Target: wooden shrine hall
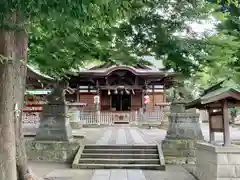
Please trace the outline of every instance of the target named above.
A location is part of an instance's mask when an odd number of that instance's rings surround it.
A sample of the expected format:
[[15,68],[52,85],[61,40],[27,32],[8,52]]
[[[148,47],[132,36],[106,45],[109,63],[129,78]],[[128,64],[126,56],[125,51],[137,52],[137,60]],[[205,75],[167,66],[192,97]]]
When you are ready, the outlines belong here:
[[171,87],[175,81],[176,73],[158,70],[160,69],[152,66],[138,65],[134,66],[114,65],[107,63],[104,64],[72,75],[70,75],[69,81],[69,86],[76,92],[67,96],[67,100],[85,105],[83,112],[94,112],[98,111],[107,116],[106,113],[110,114],[120,120],[125,121],[123,120],[129,121],[137,119],[136,114],[141,112],[150,115],[159,117],[155,117],[156,119],[160,119],[160,114],[162,115],[162,109],[167,103],[165,89]]

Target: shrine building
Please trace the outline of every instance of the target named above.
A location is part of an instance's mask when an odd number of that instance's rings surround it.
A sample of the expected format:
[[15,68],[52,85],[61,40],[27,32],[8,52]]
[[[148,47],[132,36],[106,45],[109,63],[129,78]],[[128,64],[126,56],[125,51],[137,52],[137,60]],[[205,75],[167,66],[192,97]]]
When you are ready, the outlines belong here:
[[85,105],[81,112],[94,112],[99,111],[103,114],[110,113],[119,120],[124,118],[119,116],[129,117],[124,121],[131,121],[128,118],[131,117],[136,119],[136,113],[144,113],[149,115],[157,116],[156,112],[162,113],[162,109],[167,103],[165,90],[172,86],[174,84],[176,73],[172,72],[163,71],[153,66],[138,65],[134,66],[116,65],[111,65],[110,63],[106,63],[100,66],[96,66],[87,70],[74,74],[69,77],[69,86],[76,92],[67,96],[67,101],[78,102]]
[[[82,120],[86,124],[112,124],[121,122],[130,123],[139,119],[155,120],[159,121],[163,119],[163,110],[165,106],[169,105],[167,101],[165,90],[171,87],[175,82],[177,75],[176,73],[162,70],[154,66],[138,65],[133,66],[117,65],[113,65],[109,63],[105,63],[105,64],[87,69],[70,75],[69,74],[67,80],[72,91],[67,91],[66,95],[66,99],[70,111],[75,113],[72,118],[76,121]],[[26,106],[30,108],[32,112],[39,111],[41,114],[41,108],[32,108],[41,106],[44,102],[44,97],[51,92],[53,85],[56,82],[52,78],[41,73],[29,66],[27,74],[27,89],[25,98]],[[37,99],[38,103],[31,100],[32,98]]]

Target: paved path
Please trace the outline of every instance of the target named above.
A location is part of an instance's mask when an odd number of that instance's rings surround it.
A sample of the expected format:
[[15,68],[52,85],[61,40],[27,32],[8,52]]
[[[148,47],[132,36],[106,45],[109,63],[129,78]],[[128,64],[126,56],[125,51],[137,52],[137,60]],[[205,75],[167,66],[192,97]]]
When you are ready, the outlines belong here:
[[[104,133],[102,137],[95,143],[98,144],[115,144],[119,145],[134,144],[149,144],[143,138],[141,131],[140,132],[138,128],[128,127],[124,127],[118,126],[120,127],[112,127],[104,128]],[[91,180],[132,180],[136,179],[141,180],[146,180],[146,178],[142,170],[117,170],[113,169],[115,170],[95,170],[93,173]]]
[[95,143],[98,144],[104,144],[102,145],[109,144],[125,145],[128,144],[153,144],[155,143],[148,139],[147,139],[139,128],[133,127],[124,127],[118,126],[120,127],[107,127],[102,129],[103,133],[103,134],[100,139]]
[[175,165],[168,165],[166,171],[154,171],[142,170],[144,171],[138,170],[90,170],[72,169],[66,165],[61,164],[45,163],[38,163],[30,162],[29,164],[35,174],[40,177],[47,177],[52,180],[175,180],[173,179],[182,180],[197,180],[193,176],[188,173],[183,167]]
[[[165,138],[166,134],[167,131],[162,129],[141,129],[141,130],[145,137],[146,136],[152,140],[154,140],[158,142],[159,144]],[[240,128],[238,127],[231,127],[230,130],[230,135],[232,140],[240,140]],[[202,132],[205,140],[208,141],[209,141],[209,127],[208,123],[202,123],[201,126]],[[221,133],[215,133],[215,139],[218,143],[222,143],[223,141],[223,134]]]
[[[30,162],[30,166],[31,166],[36,175],[50,177],[56,180],[105,180],[171,180],[175,179],[182,180],[195,180],[193,176],[188,173],[183,167],[179,166],[171,165],[167,166],[167,171],[158,171],[136,170],[125,170],[127,169],[117,170],[114,169],[110,170],[88,170],[72,169],[66,165],[52,164],[38,163]],[[160,134],[164,135],[165,131],[158,131],[153,129],[148,131],[147,133],[135,127],[119,126],[120,127],[115,127],[99,128],[94,130],[92,129],[83,129],[78,133],[85,134],[88,139],[85,143],[98,144],[116,144],[120,145],[129,144],[154,144],[154,140],[156,140],[156,134],[160,133]],[[165,137],[163,135],[160,139]]]

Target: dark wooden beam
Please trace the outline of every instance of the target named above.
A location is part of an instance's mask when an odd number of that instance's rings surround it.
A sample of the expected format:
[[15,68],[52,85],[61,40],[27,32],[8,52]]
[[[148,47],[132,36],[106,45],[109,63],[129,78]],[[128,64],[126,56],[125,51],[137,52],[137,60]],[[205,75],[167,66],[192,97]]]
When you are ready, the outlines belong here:
[[96,82],[97,94],[100,95],[100,89],[99,80],[96,80]]
[[135,78],[134,85],[138,85],[139,81],[139,77],[137,76],[135,76]]
[[143,88],[143,86],[137,85],[123,85],[125,86],[117,85],[110,85],[112,86],[108,85],[104,85],[106,86],[99,86],[100,89],[105,90],[109,90],[107,89],[112,90],[114,90],[119,88],[119,89],[123,88],[121,89],[134,89],[137,90],[135,89],[142,90]]
[[105,77],[106,85],[109,85],[108,78],[109,77]]
[[152,85],[152,89],[153,103],[153,108],[155,111],[155,89],[154,85]]
[[90,92],[91,88],[90,89],[90,84],[88,84],[88,92]]

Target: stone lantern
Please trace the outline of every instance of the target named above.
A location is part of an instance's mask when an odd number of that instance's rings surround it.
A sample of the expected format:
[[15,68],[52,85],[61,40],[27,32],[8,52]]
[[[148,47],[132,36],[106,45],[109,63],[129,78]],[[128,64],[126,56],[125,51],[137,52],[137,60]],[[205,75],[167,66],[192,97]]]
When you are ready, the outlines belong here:
[[162,143],[163,152],[165,157],[165,161],[168,163],[174,163],[180,164],[188,162],[195,162],[195,149],[194,145],[197,140],[203,140],[203,137],[199,120],[199,115],[195,109],[187,110],[185,109],[185,105],[187,102],[184,97],[174,98],[170,105],[170,113],[168,117],[169,124],[166,136]]

